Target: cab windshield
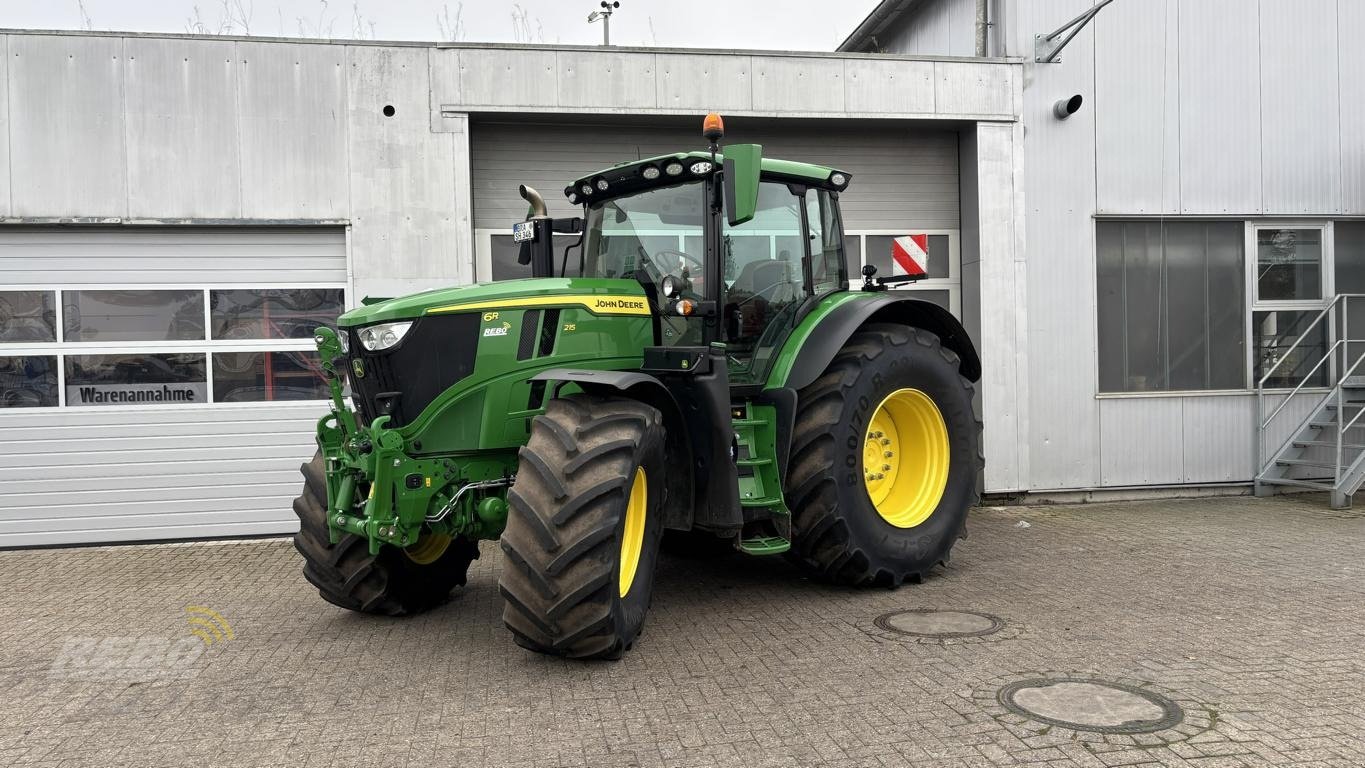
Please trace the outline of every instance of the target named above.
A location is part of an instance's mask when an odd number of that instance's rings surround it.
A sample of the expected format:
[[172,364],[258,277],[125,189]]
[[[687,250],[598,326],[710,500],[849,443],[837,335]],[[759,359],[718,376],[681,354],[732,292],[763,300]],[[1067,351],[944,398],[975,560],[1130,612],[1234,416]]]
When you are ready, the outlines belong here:
[[[708,211],[705,183],[690,182],[606,201],[589,208],[586,217],[582,275],[588,277],[635,279],[657,290],[664,276],[680,277],[684,297],[716,301],[723,338],[730,354],[732,378],[739,381],[760,381],[770,368],[773,356],[785,339],[807,299],[840,288],[846,280],[842,239],[835,201],[827,191],[765,179],[760,183],[755,217],[742,225],[731,227],[725,216],[720,216],[720,285],[708,291],[704,226]],[[661,342],[665,345],[705,345],[703,318],[661,314]]]
[[[681,278],[685,296],[702,297],[705,292],[704,245],[705,185],[701,182],[691,182],[678,185],[650,190],[631,196],[614,199],[590,208],[586,217],[585,230],[583,277],[633,278],[657,291],[664,276],[671,275]],[[666,346],[682,345],[691,346],[705,344],[703,318],[661,315],[660,329],[661,343]]]
[[614,199],[589,209],[586,217],[583,277],[636,278],[645,283],[667,274],[681,275],[685,269],[694,282],[702,280],[704,257],[703,230],[705,213],[704,186],[700,181],[650,190],[631,196]]

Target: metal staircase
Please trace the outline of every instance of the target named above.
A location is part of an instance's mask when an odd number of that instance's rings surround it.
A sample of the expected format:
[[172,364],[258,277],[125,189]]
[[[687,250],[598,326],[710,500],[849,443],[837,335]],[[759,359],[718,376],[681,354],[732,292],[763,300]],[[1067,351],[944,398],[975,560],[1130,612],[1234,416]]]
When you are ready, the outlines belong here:
[[[1358,323],[1365,332],[1365,294],[1339,294],[1305,327],[1291,346],[1268,363],[1256,387],[1256,458],[1255,493],[1259,496],[1271,495],[1278,486],[1329,491],[1332,508],[1349,508],[1353,494],[1365,483],[1365,365],[1365,333],[1352,334],[1349,309],[1354,302]],[[1312,338],[1331,339],[1317,362],[1304,354],[1312,345],[1303,343]],[[1291,416],[1301,414],[1297,425]]]

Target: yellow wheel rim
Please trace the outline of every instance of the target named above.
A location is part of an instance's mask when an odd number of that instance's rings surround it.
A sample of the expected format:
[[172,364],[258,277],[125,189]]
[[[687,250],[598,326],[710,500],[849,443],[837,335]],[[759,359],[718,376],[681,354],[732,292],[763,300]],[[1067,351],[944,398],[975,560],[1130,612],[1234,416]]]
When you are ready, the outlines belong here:
[[429,565],[439,559],[447,551],[452,539],[448,534],[427,533],[419,537],[418,541],[403,550],[406,556],[412,561],[420,565]]
[[866,491],[878,514],[888,523],[899,528],[912,528],[926,521],[938,506],[946,487],[950,460],[950,448],[946,424],[937,406],[928,395],[918,389],[906,388],[892,392],[878,405],[869,423],[865,438],[863,468]]
[[643,547],[647,501],[647,481],[646,474],[642,467],[638,467],[629,492],[620,551],[619,596],[624,598],[629,592],[635,577]]

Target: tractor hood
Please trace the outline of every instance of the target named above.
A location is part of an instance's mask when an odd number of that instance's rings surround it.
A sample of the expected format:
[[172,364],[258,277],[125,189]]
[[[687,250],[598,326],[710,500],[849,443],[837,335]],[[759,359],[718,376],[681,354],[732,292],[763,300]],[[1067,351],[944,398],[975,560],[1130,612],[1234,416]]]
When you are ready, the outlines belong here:
[[598,315],[650,315],[650,309],[644,290],[634,279],[574,278],[533,278],[470,285],[429,291],[358,307],[340,316],[337,323],[341,327],[354,327],[389,321],[414,319],[426,315],[517,309],[538,307],[581,306]]

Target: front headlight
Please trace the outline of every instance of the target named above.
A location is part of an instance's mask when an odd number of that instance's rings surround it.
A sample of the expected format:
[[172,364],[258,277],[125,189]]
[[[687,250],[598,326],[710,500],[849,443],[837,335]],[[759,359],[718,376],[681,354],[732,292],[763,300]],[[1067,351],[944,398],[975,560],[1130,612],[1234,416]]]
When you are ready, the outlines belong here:
[[359,335],[360,342],[365,349],[372,352],[381,351],[395,346],[403,337],[412,325],[412,320],[402,322],[386,323],[366,327],[360,330]]
[[343,354],[348,355],[350,351],[349,344],[349,330],[341,328],[338,328],[336,332],[338,343]]

